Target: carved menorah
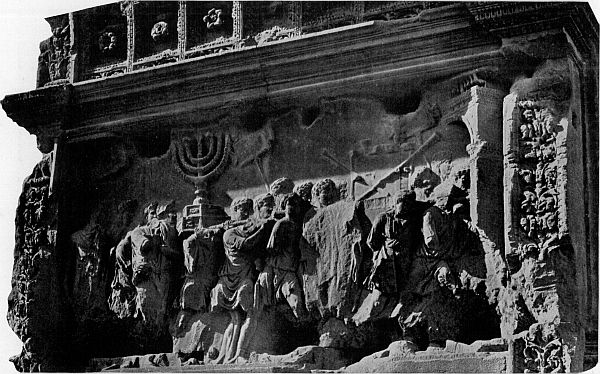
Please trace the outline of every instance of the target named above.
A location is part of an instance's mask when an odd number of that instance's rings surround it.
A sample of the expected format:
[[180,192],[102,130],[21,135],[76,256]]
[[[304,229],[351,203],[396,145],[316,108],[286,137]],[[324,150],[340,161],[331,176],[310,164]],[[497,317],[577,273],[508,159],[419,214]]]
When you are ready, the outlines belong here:
[[216,132],[196,129],[178,129],[172,131],[172,138],[170,150],[170,156],[177,169],[186,181],[194,185],[198,191],[206,192],[208,183],[220,177],[227,165],[232,151],[232,144],[230,135],[220,131]]

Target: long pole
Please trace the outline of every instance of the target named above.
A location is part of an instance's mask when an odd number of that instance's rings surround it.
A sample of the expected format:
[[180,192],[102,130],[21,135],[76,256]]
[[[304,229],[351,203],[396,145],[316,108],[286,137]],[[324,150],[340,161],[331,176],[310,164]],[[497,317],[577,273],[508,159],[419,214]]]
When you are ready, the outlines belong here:
[[441,140],[442,136],[435,131],[420,147],[411,154],[402,162],[391,171],[383,177],[376,182],[372,187],[360,196],[357,200],[358,201],[364,200],[372,195],[386,182],[397,174],[401,173],[403,168],[408,163],[419,153],[424,149],[434,142]]

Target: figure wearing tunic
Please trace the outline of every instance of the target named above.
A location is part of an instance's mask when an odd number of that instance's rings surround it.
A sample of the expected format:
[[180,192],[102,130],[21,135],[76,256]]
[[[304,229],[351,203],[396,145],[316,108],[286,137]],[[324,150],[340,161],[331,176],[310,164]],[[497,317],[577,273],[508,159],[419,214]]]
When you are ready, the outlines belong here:
[[258,228],[255,224],[250,223],[243,226],[239,226],[225,231],[223,238],[223,243],[225,251],[225,261],[219,272],[219,279],[217,284],[213,289],[211,293],[211,312],[218,306],[227,310],[233,310],[239,307],[244,311],[248,311],[253,305],[254,300],[253,293],[254,282],[253,273],[253,258],[251,254],[252,246],[248,244],[246,239],[256,232]]
[[[403,295],[405,307],[400,311],[399,321],[404,330],[406,335],[414,337],[422,327],[426,327],[429,342],[442,342],[448,339],[457,339],[460,332],[460,319],[459,302],[453,295],[458,287],[456,273],[453,265],[463,254],[460,237],[464,233],[461,229],[459,220],[450,213],[445,212],[435,206],[426,210],[422,223],[423,242],[416,254],[408,280],[409,288]],[[406,298],[409,294],[412,298]]]
[[153,219],[146,225],[135,228],[130,234],[128,243],[131,247],[132,259],[131,263],[133,272],[132,281],[137,290],[136,303],[136,311],[134,317],[140,316],[145,320],[150,320],[160,323],[168,311],[169,305],[172,300],[172,292],[175,287],[174,282],[177,276],[176,271],[177,264],[181,259],[181,254],[178,247],[177,232],[174,228],[157,219]]
[[191,309],[197,311],[206,311],[210,302],[210,292],[217,282],[219,265],[221,264],[223,247],[222,236],[223,230],[216,228],[197,228],[193,234],[183,242],[184,264],[186,272],[183,286],[181,290],[180,300],[182,309]]
[[[260,310],[265,306],[274,305],[280,301],[285,300],[289,300],[290,295],[295,295],[299,297],[301,292],[301,285],[296,274],[300,258],[299,240],[301,235],[301,227],[286,216],[276,223],[273,229],[267,245],[267,251],[269,255],[267,258],[265,269],[259,276],[255,288],[255,307]],[[290,305],[295,313],[299,305]]]
[[367,239],[367,244],[373,251],[373,266],[370,274],[366,282],[367,288],[378,288],[381,292],[395,295],[405,288],[415,254],[422,245],[423,237],[421,233],[422,215],[428,204],[421,202],[414,202],[408,215],[403,219],[396,217],[393,209],[380,214],[375,221]]

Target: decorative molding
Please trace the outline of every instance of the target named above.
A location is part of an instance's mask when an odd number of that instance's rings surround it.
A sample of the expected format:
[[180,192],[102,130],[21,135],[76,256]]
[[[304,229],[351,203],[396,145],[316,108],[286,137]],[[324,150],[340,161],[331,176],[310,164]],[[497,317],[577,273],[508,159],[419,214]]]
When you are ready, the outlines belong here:
[[364,1],[354,1],[353,4],[353,8],[355,20],[355,23],[359,23],[363,21],[364,17],[365,9],[365,5]]
[[557,116],[553,109],[541,103],[528,100],[522,100],[517,103],[520,113],[520,121],[518,125],[518,147],[515,151],[516,163],[518,170],[518,190],[520,195],[519,206],[513,206],[514,216],[518,222],[519,234],[517,253],[521,260],[532,255],[539,261],[545,261],[547,254],[560,246],[559,226],[567,224],[562,222],[558,211],[560,204],[565,204],[557,189],[557,183],[558,165],[556,161],[557,148],[556,139],[559,131],[563,131],[563,127],[558,122]]
[[130,0],[126,0],[121,3],[121,9],[126,17],[127,19],[127,55],[126,64],[128,72],[133,71],[133,64],[135,57],[135,14],[134,9],[135,1]]
[[238,41],[242,40],[243,36],[243,1],[233,1],[232,20],[233,18],[233,36],[234,40]]
[[295,35],[301,35],[302,31],[302,1],[290,1],[288,7],[289,15],[290,21],[291,19],[292,26],[295,31]]
[[559,336],[556,329],[552,329],[553,325],[534,324],[529,329],[527,333],[524,337],[524,346],[523,353],[525,369],[525,373],[546,373],[569,372],[571,358],[568,352],[568,347]]
[[185,57],[186,46],[187,36],[187,1],[179,1],[178,13],[177,24],[178,42],[177,46],[178,52],[178,60],[183,60]]

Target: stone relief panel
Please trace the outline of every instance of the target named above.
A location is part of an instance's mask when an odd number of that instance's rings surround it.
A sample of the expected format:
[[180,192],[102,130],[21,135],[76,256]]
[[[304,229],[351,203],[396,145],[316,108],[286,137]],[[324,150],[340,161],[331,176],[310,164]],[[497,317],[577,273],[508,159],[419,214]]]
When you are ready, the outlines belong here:
[[[413,351],[448,338],[466,342],[497,336],[497,322],[485,296],[485,267],[477,230],[469,226],[469,183],[464,174],[469,133],[463,123],[439,124],[443,106],[432,95],[400,105],[404,114],[390,111],[382,102],[369,98],[323,98],[313,107],[293,108],[253,124],[228,116],[209,124],[191,124],[150,135],[133,134],[97,142],[98,153],[86,143],[69,146],[73,163],[72,203],[78,207],[68,211],[70,241],[72,262],[68,285],[73,321],[73,340],[104,355],[173,350],[182,362],[234,362],[252,359],[249,353],[280,354],[318,342],[322,348],[354,350],[360,354],[383,347],[415,330]],[[394,196],[399,189],[413,189],[416,204],[408,230],[421,237],[422,216],[445,192],[446,203],[430,214],[442,217],[451,234],[441,240],[453,244],[443,262],[432,260],[419,269],[434,269],[435,277],[415,275],[409,282],[412,257],[395,270],[382,247],[368,242],[378,216],[391,214],[391,225],[405,225],[390,213],[401,204]],[[416,291],[417,278],[442,289],[443,299]],[[491,326],[487,331],[469,335],[464,328],[466,315],[472,323]],[[451,305],[456,318],[432,319],[444,304]],[[123,353],[101,345],[110,335],[119,337]],[[397,309],[401,291],[416,297]],[[239,217],[240,199],[253,211]],[[402,250],[391,245],[391,258],[401,256]],[[436,336],[424,334],[429,327],[441,330]],[[413,251],[421,250],[421,239],[415,239]],[[244,276],[233,274],[243,262]]]
[[521,158],[522,162],[519,172],[523,196],[520,208],[519,224],[522,232],[532,242],[520,245],[519,254],[521,260],[527,256],[536,256],[540,261],[544,261],[547,253],[557,248],[559,244],[558,195],[556,188],[558,166],[556,158],[556,135],[562,128],[554,114],[547,108],[537,108],[533,101],[522,101],[518,103],[522,111],[522,124],[519,129],[520,133]]
[[[53,160],[52,154],[46,154],[30,175],[25,181],[17,210],[16,226],[15,261],[13,272],[13,287],[8,298],[9,310],[7,318],[10,326],[24,343],[22,353],[11,358],[17,369],[23,371],[56,370],[56,360],[51,358],[55,352],[48,345],[48,339],[55,345],[62,344],[58,328],[64,328],[64,322],[59,313],[63,310],[59,301],[58,276],[56,268],[52,265],[56,259],[56,230],[55,201],[49,194],[51,167]],[[40,308],[47,309],[49,305],[57,305],[54,309],[46,315],[34,312]]]
[[169,154],[176,168],[187,181],[199,187],[206,188],[207,183],[212,180],[217,179],[224,171],[230,160],[232,149],[232,141],[230,135],[222,132],[215,132],[196,130],[173,130],[171,138],[171,146],[169,150]]
[[173,2],[157,1],[155,2],[141,2],[132,4],[135,16],[134,33],[135,31],[134,44],[134,56],[135,60],[133,66],[134,69],[149,67],[168,62],[173,62],[177,61],[178,48],[178,14],[179,2]]
[[185,40],[187,57],[194,57],[233,49],[236,41],[234,37],[234,2],[192,2],[184,4],[186,11],[186,33]]
[[127,16],[121,9],[120,4],[110,4],[96,8],[92,11],[87,12],[83,11],[74,13],[75,26],[78,34],[82,36],[78,53],[78,65],[83,66],[84,74],[84,79],[96,79],[126,73],[127,45]]
[[271,41],[287,39],[300,34],[299,25],[300,8],[298,2],[286,1],[272,1],[270,2],[249,2],[243,3],[243,28],[242,33],[243,37],[242,46],[249,46],[256,45],[260,46]]
[[52,31],[52,36],[40,43],[40,54],[38,58],[37,87],[43,87],[44,85],[66,83],[70,79],[71,74],[69,65],[71,56],[71,30],[68,15],[54,17],[49,19]]
[[[503,312],[503,328],[511,332],[524,334],[523,366],[531,372],[543,372],[548,369],[563,370],[581,358],[572,356],[583,337],[581,327],[570,322],[579,319],[579,302],[576,295],[575,248],[568,229],[567,200],[568,192],[566,139],[572,125],[569,121],[568,112],[570,97],[570,83],[565,77],[569,74],[567,64],[560,60],[550,60],[540,66],[531,78],[525,78],[513,84],[512,93],[505,100],[505,181],[510,193],[505,201],[508,226],[506,256],[509,272],[510,286],[500,308],[509,308],[522,296],[524,313]],[[534,325],[528,326],[522,322],[523,318]],[[528,335],[520,329],[530,328]]]

